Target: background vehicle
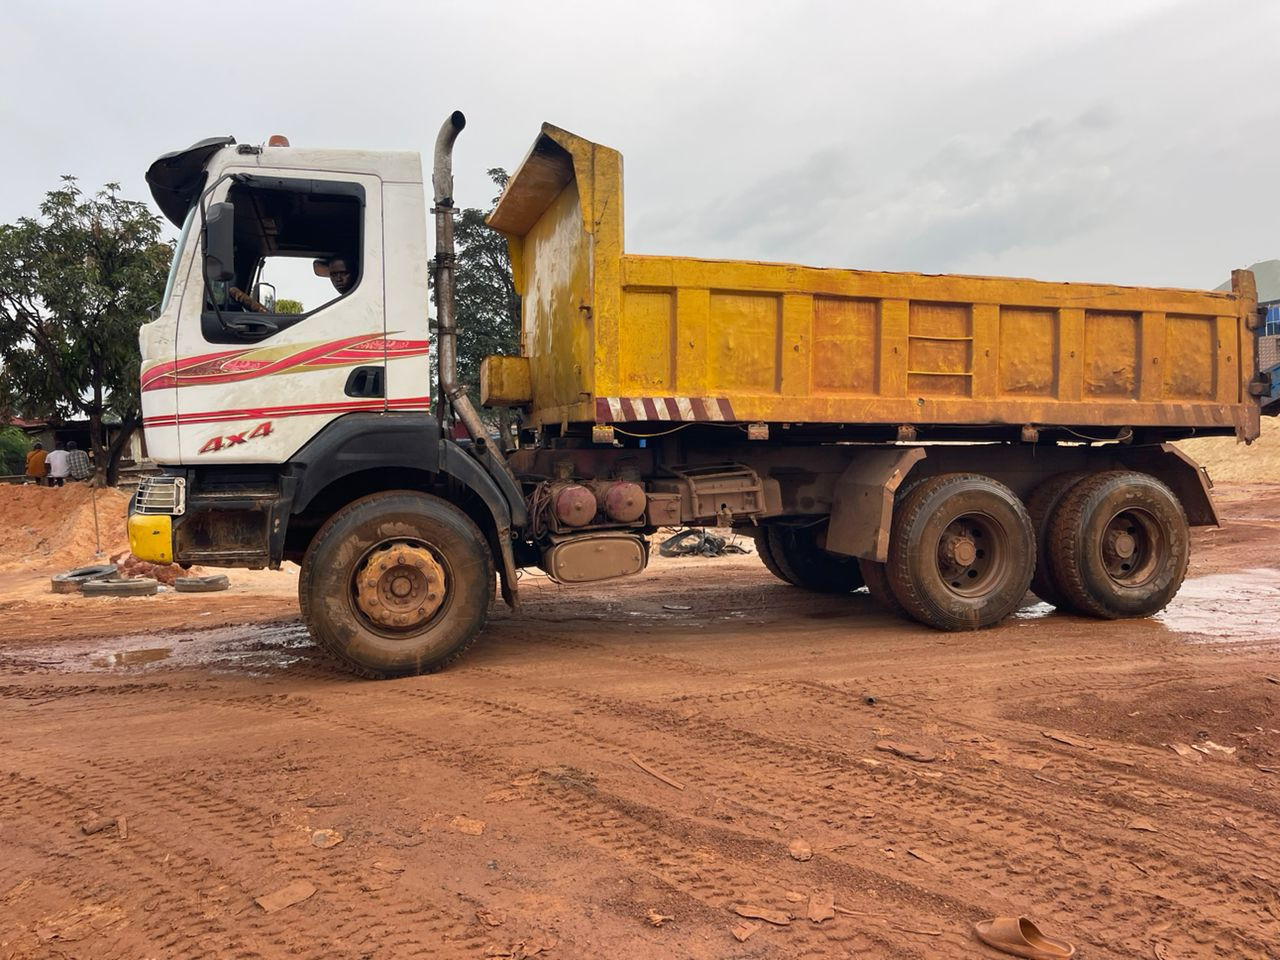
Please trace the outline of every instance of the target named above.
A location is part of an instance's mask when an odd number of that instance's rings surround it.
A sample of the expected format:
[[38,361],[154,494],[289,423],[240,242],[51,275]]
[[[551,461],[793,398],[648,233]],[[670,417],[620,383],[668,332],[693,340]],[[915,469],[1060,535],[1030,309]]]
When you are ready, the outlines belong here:
[[[844,270],[625,254],[620,154],[546,124],[489,220],[508,238],[523,313],[520,357],[489,357],[482,373],[482,403],[522,408],[526,427],[516,451],[496,449],[455,375],[451,150],[465,119],[455,112],[441,129],[434,158],[439,385],[433,417],[427,367],[427,258],[421,170],[416,155],[249,146],[213,139],[159,159],[147,175],[160,209],[183,227],[161,316],[142,332],[144,417],[149,450],[167,471],[141,488],[129,522],[134,553],[149,560],[250,567],[299,560],[302,615],[319,643],[362,674],[387,677],[436,669],[455,658],[482,630],[496,572],[508,603],[516,603],[516,568],[536,565],[564,584],[618,578],[646,568],[649,536],[658,526],[724,523],[752,532],[771,572],[799,588],[840,593],[865,585],[884,605],[938,629],[984,628],[1010,614],[1030,586],[1046,601],[1096,617],[1144,616],[1161,609],[1178,590],[1188,565],[1188,526],[1217,523],[1205,474],[1168,442],[1199,434],[1257,438],[1261,398],[1252,274],[1237,270],[1228,293]],[[350,265],[358,281],[305,315],[262,314],[247,302],[265,264],[279,258]],[[464,449],[440,428],[447,407],[477,440]]]

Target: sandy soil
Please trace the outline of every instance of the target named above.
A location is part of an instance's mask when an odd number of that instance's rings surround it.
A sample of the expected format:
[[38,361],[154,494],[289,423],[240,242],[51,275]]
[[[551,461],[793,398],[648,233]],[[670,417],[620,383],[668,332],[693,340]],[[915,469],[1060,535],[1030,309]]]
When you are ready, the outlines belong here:
[[[1197,533],[1192,577],[1170,609],[1152,621],[1105,623],[1064,616],[1032,604],[1001,628],[965,635],[940,634],[878,613],[866,595],[816,596],[775,582],[754,557],[656,562],[644,576],[613,585],[568,590],[530,576],[523,611],[496,610],[484,638],[463,661],[438,676],[383,683],[353,681],[319,656],[296,621],[293,572],[238,574],[229,593],[96,601],[44,593],[48,571],[12,571],[0,581],[0,958],[57,957],[528,957],[553,958],[994,957],[969,931],[978,918],[1023,913],[1079,945],[1081,958],[1274,958],[1280,939],[1280,662],[1280,486],[1218,487],[1225,527]],[[256,899],[287,889],[300,901],[269,911]]]

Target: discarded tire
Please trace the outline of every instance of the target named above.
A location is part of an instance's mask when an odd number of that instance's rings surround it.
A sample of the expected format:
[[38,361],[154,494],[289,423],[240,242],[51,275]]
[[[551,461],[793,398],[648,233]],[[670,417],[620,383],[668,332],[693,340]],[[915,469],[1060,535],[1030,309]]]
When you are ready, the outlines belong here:
[[104,580],[115,575],[118,567],[114,564],[101,564],[76,568],[51,577],[52,591],[56,593],[72,593],[79,592],[84,584],[93,581]]
[[141,596],[152,595],[157,592],[159,584],[156,580],[148,578],[136,578],[121,580],[97,580],[86,582],[80,590],[85,596]]
[[212,575],[200,577],[177,577],[174,582],[174,587],[177,592],[192,593],[215,592],[228,589],[230,582],[226,575]]

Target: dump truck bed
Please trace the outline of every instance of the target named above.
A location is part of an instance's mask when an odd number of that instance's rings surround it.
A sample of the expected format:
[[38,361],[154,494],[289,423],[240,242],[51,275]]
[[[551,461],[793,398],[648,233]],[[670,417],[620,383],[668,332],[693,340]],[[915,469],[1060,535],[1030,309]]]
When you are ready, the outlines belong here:
[[1231,293],[965,276],[824,269],[784,264],[625,254],[623,247],[622,158],[618,152],[547,124],[488,221],[508,238],[517,290],[523,298],[522,360],[493,364],[486,370],[486,402],[527,405],[534,425],[676,421],[720,421],[860,425],[1012,425],[1157,429],[1166,437],[1231,433],[1248,440],[1258,435],[1258,405],[1248,392],[1256,367],[1252,275],[1239,270]]

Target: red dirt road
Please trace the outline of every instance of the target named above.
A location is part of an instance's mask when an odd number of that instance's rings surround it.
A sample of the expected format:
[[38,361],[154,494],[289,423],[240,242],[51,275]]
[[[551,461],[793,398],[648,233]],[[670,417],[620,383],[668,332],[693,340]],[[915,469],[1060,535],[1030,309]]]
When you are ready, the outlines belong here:
[[[970,934],[976,919],[1027,913],[1048,932],[1077,942],[1080,958],[1269,958],[1280,952],[1280,570],[1280,487],[1226,491],[1224,529],[1197,533],[1191,580],[1170,610],[1154,621],[1103,623],[1030,608],[1000,629],[944,635],[877,613],[867,595],[814,596],[774,581],[754,557],[657,563],[634,581],[573,590],[530,578],[522,612],[496,610],[484,638],[459,664],[436,676],[378,684],[350,679],[318,655],[297,623],[287,581],[240,583],[232,594],[103,601],[49,599],[29,576],[0,584],[0,957],[602,958],[998,957]],[[254,899],[293,885],[299,901],[268,913]],[[807,917],[827,894],[840,912],[819,923]],[[325,829],[343,838],[335,847],[312,845]],[[743,919],[735,906],[777,922]]]

